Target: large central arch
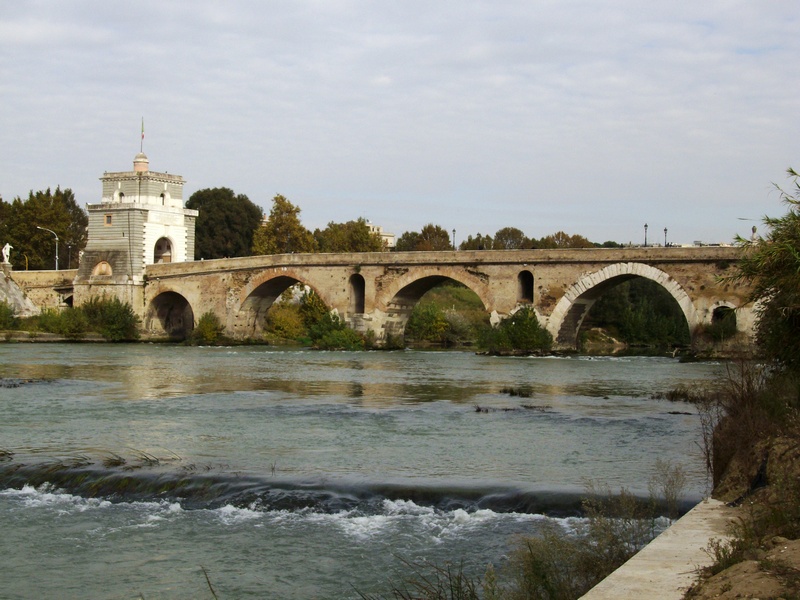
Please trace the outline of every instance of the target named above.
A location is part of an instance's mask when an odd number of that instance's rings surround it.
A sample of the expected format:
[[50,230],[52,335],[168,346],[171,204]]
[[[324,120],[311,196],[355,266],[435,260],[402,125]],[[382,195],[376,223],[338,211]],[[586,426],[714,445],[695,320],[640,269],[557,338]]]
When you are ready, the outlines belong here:
[[662,270],[643,263],[617,263],[582,277],[566,291],[555,307],[548,321],[547,328],[558,346],[576,348],[578,334],[583,321],[594,302],[609,289],[626,280],[636,277],[642,277],[658,283],[675,299],[684,315],[691,331],[697,323],[696,309],[689,296],[679,283]]
[[255,287],[246,297],[242,303],[237,315],[235,328],[237,337],[260,337],[263,333],[267,312],[276,300],[289,288],[299,283],[305,283],[294,277],[281,275],[266,280]]
[[407,283],[397,290],[387,303],[386,308],[385,335],[399,336],[403,334],[409,318],[415,306],[427,292],[447,281],[455,282],[463,285],[475,293],[483,305],[487,310],[486,301],[479,291],[467,282],[455,277],[447,275],[431,275],[422,276]]

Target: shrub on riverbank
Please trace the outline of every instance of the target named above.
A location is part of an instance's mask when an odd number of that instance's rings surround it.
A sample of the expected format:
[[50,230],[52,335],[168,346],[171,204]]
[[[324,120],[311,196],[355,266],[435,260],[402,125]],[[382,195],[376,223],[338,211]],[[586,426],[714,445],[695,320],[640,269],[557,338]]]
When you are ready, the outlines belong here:
[[6,302],[0,302],[0,330],[12,330],[17,328],[18,324],[18,319],[15,317],[13,308]]
[[492,354],[529,353],[547,352],[552,348],[553,340],[549,332],[540,325],[538,318],[533,307],[525,306],[499,323],[498,325],[483,332],[478,343],[481,348]]
[[139,338],[139,330],[140,320],[133,310],[131,305],[123,302],[116,297],[110,298],[104,297],[93,297],[86,303],[77,308],[85,314],[89,323],[89,327],[98,333],[107,341],[131,341]]
[[86,303],[78,307],[68,307],[61,310],[47,309],[33,317],[14,319],[7,323],[6,329],[33,332],[43,332],[52,333],[74,341],[82,339],[90,332],[96,332],[108,341],[131,341],[139,338],[139,318],[128,303],[124,303],[117,298],[93,297]]
[[211,311],[207,311],[200,318],[197,325],[192,332],[190,338],[190,342],[194,344],[209,345],[215,344],[222,337],[224,330],[224,326],[217,315]]

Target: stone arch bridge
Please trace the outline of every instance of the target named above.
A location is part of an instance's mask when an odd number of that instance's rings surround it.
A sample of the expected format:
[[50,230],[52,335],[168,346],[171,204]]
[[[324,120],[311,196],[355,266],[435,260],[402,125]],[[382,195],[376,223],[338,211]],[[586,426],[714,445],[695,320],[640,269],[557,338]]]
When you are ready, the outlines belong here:
[[362,332],[373,331],[379,343],[389,335],[402,333],[412,309],[426,291],[447,280],[457,281],[475,292],[495,323],[524,305],[532,305],[542,325],[552,333],[558,348],[575,348],[580,327],[590,307],[604,292],[624,280],[641,277],[655,281],[671,294],[681,309],[692,333],[699,325],[711,323],[720,308],[735,309],[739,331],[752,333],[753,312],[746,287],[721,280],[738,258],[738,249],[731,247],[640,247],[619,249],[581,249],[276,255],[147,265],[144,281],[134,301],[149,333],[178,335],[188,332],[203,313],[213,311],[224,323],[227,334],[237,338],[260,337],[267,310],[283,291],[297,283],[311,287],[350,326]]

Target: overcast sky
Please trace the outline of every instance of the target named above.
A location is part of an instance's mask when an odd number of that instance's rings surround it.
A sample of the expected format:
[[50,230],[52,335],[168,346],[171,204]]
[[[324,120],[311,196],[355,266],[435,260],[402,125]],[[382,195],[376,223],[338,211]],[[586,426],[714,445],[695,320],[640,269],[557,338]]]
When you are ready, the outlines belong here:
[[302,209],[301,220],[311,229],[364,216],[397,235],[432,222],[457,231],[457,239],[514,225],[535,238],[561,230],[597,241],[642,242],[644,223],[649,223],[649,241],[662,241],[665,226],[672,242],[727,242],[753,225],[749,220],[785,212],[771,183],[788,184],[784,169],[800,166],[800,3],[795,0],[721,0],[658,2],[636,0],[418,1],[218,1],[4,0],[0,6],[0,194],[6,201],[49,186],[71,187],[81,205],[100,201],[102,172],[130,170],[139,147],[142,116],[145,122],[144,148],[152,170],[181,174],[187,181],[184,198],[203,187],[229,187],[269,210],[273,195],[280,193]]

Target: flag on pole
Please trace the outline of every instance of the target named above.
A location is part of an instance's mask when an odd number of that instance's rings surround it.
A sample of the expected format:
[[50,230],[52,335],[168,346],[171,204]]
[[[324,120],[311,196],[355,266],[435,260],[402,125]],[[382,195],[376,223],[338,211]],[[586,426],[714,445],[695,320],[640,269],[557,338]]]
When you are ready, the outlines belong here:
[[140,151],[141,153],[143,150],[144,130],[144,121],[142,116],[141,130],[141,134]]

